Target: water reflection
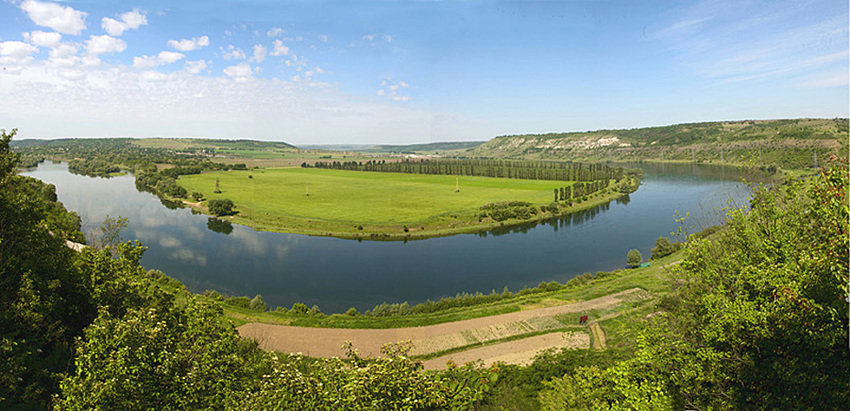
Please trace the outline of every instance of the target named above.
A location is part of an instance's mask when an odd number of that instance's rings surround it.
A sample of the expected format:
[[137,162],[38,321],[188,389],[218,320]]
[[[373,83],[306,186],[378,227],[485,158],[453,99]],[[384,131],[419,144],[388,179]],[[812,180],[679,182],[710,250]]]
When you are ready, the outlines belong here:
[[233,227],[231,222],[223,220],[213,217],[209,217],[207,221],[207,228],[212,231],[218,233],[229,235],[233,231]]
[[261,295],[268,304],[290,306],[294,302],[319,305],[325,312],[339,312],[353,306],[362,312],[382,302],[419,302],[465,292],[500,290],[505,286],[515,290],[545,281],[565,281],[584,272],[606,271],[623,266],[628,249],[636,248],[647,257],[656,238],[676,230],[675,211],[693,215],[688,224],[691,231],[718,219],[718,210],[729,199],[745,205],[748,191],[729,169],[706,170],[702,167],[664,165],[645,168],[644,184],[628,197],[550,221],[511,228],[496,229],[484,234],[471,234],[409,242],[358,241],[264,232],[195,214],[188,208],[166,209],[153,194],[137,191],[131,175],[102,180],[68,174],[66,165],[45,163],[36,170],[25,173],[56,185],[59,200],[83,217],[87,230],[97,227],[107,215],[128,217],[129,223],[123,238],[140,240],[149,248],[141,261],[145,267],[158,269],[183,282],[193,291],[212,289],[232,295]]

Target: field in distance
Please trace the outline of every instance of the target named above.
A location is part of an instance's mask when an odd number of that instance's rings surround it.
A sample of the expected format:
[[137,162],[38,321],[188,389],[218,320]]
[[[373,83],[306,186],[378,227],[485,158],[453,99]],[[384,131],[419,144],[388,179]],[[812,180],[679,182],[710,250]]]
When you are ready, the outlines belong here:
[[[489,203],[512,202],[526,202],[536,206],[547,205],[553,201],[553,189],[571,185],[573,182],[463,176],[459,178],[460,191],[456,193],[456,177],[448,175],[431,175],[302,168],[270,168],[257,170],[216,172],[181,176],[178,183],[189,191],[202,193],[206,199],[230,199],[235,203],[238,214],[231,220],[265,230],[349,237],[365,237],[377,233],[406,237],[435,236],[475,231],[500,224],[480,218],[480,207]],[[601,193],[581,204],[585,206],[616,194],[612,192]],[[221,193],[213,193],[218,179]]]

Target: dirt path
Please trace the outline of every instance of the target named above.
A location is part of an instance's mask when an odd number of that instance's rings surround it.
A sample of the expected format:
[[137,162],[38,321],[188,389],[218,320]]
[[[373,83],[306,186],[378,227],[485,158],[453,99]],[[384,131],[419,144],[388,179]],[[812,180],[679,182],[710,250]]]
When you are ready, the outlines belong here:
[[461,365],[481,359],[486,367],[496,362],[503,362],[507,364],[527,365],[531,363],[534,357],[543,350],[551,348],[589,348],[590,342],[590,336],[583,332],[556,332],[498,344],[472,349],[427,360],[423,362],[426,369],[445,369],[447,361],[453,361],[456,365]]
[[639,287],[582,302],[446,323],[420,327],[385,329],[349,329],[298,327],[259,323],[248,323],[237,328],[240,335],[257,340],[263,349],[291,353],[297,353],[317,357],[343,356],[341,348],[345,341],[351,341],[360,354],[366,356],[378,356],[383,344],[412,340],[414,347],[412,354],[426,354],[530,332],[562,327],[561,323],[551,317],[562,314],[612,307],[643,292]]
[[590,329],[593,336],[593,348],[596,350],[602,350],[606,348],[606,337],[604,331],[598,323],[595,321],[590,324]]

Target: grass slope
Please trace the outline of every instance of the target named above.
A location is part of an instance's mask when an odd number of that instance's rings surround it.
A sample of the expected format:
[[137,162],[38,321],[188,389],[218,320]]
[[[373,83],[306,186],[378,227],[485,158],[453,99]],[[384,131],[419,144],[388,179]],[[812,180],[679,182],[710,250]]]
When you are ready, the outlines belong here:
[[[488,203],[511,201],[523,201],[538,205],[549,204],[553,199],[553,189],[571,184],[567,182],[535,180],[503,179],[483,177],[460,177],[460,192],[455,192],[456,180],[454,176],[421,175],[320,169],[284,168],[272,168],[260,170],[217,172],[182,176],[178,182],[189,191],[203,193],[207,199],[228,198],[236,204],[239,213],[233,220],[259,229],[324,235],[328,234],[357,236],[375,233],[386,233],[404,236],[444,235],[451,231],[470,229],[488,223],[478,221],[479,207]],[[213,193],[216,179],[219,179],[220,194]],[[403,231],[406,224],[409,232]]]
[[505,136],[495,138],[467,152],[469,156],[501,158],[556,159],[582,161],[681,161],[720,164],[743,164],[752,162],[758,165],[772,165],[785,168],[800,168],[812,166],[814,162],[813,154],[817,153],[822,163],[830,154],[847,156],[848,119],[795,119],[791,120],[765,120],[679,124],[670,126],[630,129]]

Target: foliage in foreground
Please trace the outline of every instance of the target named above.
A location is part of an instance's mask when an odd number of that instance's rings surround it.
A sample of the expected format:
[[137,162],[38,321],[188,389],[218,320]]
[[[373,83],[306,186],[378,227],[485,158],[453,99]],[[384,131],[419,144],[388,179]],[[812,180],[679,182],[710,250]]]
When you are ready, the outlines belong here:
[[807,189],[801,182],[790,182],[776,189],[760,188],[755,192],[750,211],[730,210],[726,228],[710,239],[692,239],[687,245],[687,256],[675,274],[676,290],[659,304],[662,311],[653,317],[650,326],[640,334],[635,357],[604,370],[590,365],[548,383],[549,389],[540,394],[540,402],[546,409],[750,409],[842,409],[850,400],[850,353],[847,346],[848,322],[846,299],[848,292],[848,173],[846,162],[821,171],[814,185]]

